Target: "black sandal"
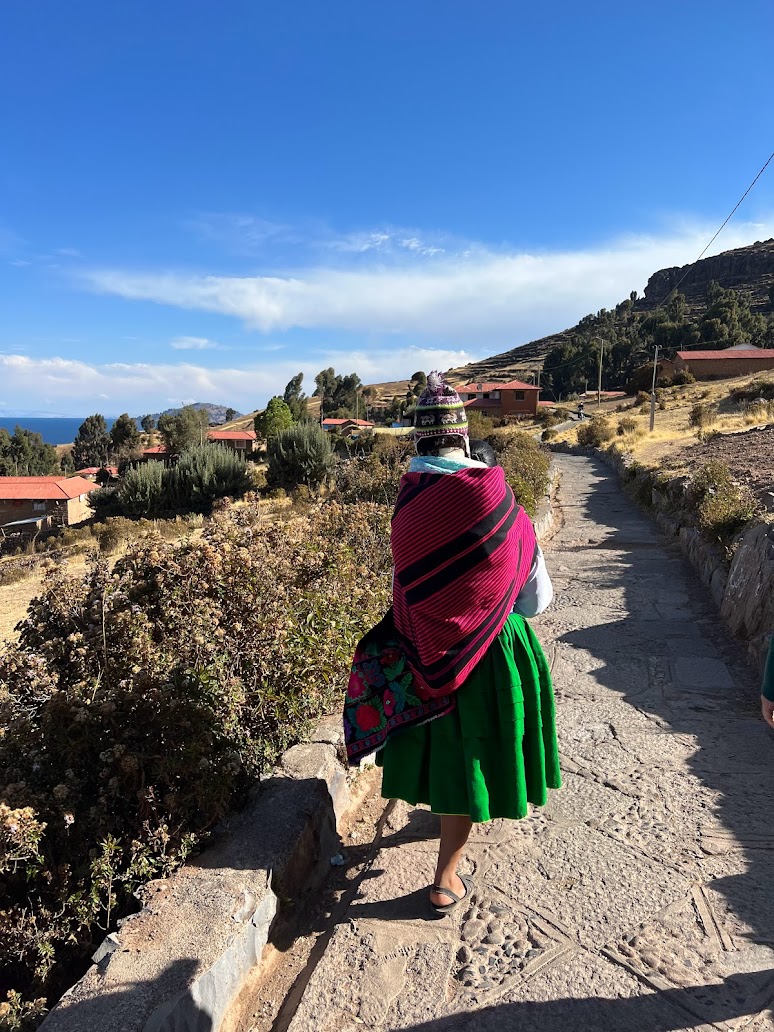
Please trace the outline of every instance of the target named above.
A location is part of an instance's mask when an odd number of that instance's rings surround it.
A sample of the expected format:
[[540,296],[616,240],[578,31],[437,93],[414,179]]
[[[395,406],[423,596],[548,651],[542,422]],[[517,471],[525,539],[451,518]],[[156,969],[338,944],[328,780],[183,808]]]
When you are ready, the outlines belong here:
[[459,905],[462,902],[470,896],[474,887],[472,878],[465,875],[458,875],[466,890],[464,895],[460,896],[450,889],[433,884],[431,891],[450,897],[454,902],[444,905],[439,905],[429,901],[432,909],[436,914],[445,915],[454,911]]

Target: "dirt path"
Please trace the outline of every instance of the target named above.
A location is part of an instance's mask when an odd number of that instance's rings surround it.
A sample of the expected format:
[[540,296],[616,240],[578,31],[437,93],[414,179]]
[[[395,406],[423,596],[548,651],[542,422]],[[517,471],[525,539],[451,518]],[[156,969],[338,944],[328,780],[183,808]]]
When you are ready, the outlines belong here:
[[475,829],[466,861],[478,884],[470,905],[453,918],[433,919],[425,902],[436,855],[436,818],[400,803],[391,809],[374,846],[345,848],[351,890],[329,921],[318,952],[302,971],[274,1032],[355,1032],[412,1028],[415,1032],[608,1030],[618,1032],[725,1029],[774,1030],[770,1006],[774,1000],[774,739],[757,716],[757,688],[681,559],[620,493],[614,479],[591,459],[560,456],[563,527],[550,544],[549,565],[556,585],[556,602],[535,625],[553,666],[557,688],[565,786],[544,810],[521,822],[493,822]]

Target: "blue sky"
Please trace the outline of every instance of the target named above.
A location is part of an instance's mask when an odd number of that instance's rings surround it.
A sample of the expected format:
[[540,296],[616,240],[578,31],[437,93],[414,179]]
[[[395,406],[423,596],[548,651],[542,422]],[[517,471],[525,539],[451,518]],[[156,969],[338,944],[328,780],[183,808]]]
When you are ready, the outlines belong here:
[[[489,355],[565,327],[585,313],[621,300],[659,267],[693,261],[772,149],[773,7],[769,0],[656,2],[642,5],[397,0],[388,3],[250,2],[41,0],[3,5],[0,15],[0,414],[148,411],[191,400],[209,400],[248,410],[261,405],[301,368],[310,376],[330,363],[371,383]],[[774,236],[774,170],[771,166],[713,251]]]

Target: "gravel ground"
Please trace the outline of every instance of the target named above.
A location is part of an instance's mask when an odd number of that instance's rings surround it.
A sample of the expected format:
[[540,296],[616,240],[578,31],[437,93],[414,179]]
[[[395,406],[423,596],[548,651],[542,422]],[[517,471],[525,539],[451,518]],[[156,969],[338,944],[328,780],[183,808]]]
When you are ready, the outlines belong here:
[[727,465],[735,479],[750,486],[762,502],[767,503],[773,501],[767,495],[774,490],[774,427],[755,428],[741,433],[720,435],[704,444],[698,444],[677,454],[673,458],[681,464],[686,464],[692,469],[711,460],[719,460]]

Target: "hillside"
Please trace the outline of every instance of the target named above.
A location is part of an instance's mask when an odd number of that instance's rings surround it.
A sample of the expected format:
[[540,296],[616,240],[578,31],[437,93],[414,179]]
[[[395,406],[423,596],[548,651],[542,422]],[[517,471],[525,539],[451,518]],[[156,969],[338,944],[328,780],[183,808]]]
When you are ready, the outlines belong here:
[[[706,309],[705,294],[710,282],[715,281],[724,287],[747,292],[751,296],[753,312],[770,313],[774,310],[768,291],[774,286],[774,238],[744,247],[727,251],[685,266],[661,269],[650,276],[643,295],[634,306],[634,312],[649,312],[661,305],[678,283],[680,292],[685,295],[688,314],[694,315]],[[524,378],[525,373],[541,367],[548,352],[568,340],[576,328],[572,327],[488,358],[448,371],[455,384],[483,379]]]
[[[194,409],[208,412],[210,424],[224,424],[226,421],[226,413],[229,407],[227,406],[203,402],[196,402],[191,405]],[[156,413],[151,413],[152,418],[157,422],[161,415],[176,415],[180,413],[182,407],[175,407]],[[139,428],[141,416],[135,417],[138,426]]]

